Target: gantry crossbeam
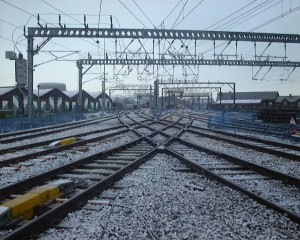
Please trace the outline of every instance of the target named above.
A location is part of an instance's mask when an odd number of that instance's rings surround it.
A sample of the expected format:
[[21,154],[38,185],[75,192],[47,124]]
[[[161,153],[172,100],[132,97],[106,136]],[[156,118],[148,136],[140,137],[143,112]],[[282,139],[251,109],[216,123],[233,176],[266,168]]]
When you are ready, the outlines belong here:
[[146,93],[144,92],[150,91],[150,96],[151,98],[152,90],[152,85],[146,84],[119,84],[117,85],[109,88],[109,96],[111,96],[111,92],[112,93],[117,90],[121,90],[125,92],[125,91],[142,92]]
[[28,37],[45,37],[80,38],[128,38],[161,39],[174,39],[205,40],[241,41],[262,42],[273,42],[296,43],[300,43],[300,35],[292,34],[259,33],[249,32],[239,32],[217,31],[186,30],[149,29],[140,29],[96,28],[42,28],[32,27],[28,29]]
[[77,62],[82,65],[209,65],[226,66],[224,65],[231,66],[257,66],[262,67],[266,66],[271,67],[300,67],[300,62],[284,61],[271,61],[237,60],[219,60],[197,59],[90,59],[92,60],[85,59],[81,59]]
[[110,88],[111,89],[116,89],[131,90],[147,89],[150,89],[152,86],[149,84],[119,84],[115,86]]

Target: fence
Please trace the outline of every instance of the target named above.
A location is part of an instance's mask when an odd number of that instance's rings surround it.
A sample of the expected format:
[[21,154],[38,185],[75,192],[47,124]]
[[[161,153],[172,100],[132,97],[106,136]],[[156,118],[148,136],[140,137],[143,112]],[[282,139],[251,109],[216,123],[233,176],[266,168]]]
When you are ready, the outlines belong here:
[[255,114],[252,112],[228,112],[222,111],[210,116],[208,120],[208,128],[219,130],[231,130],[245,132],[258,133],[266,135],[281,137],[287,137],[287,130],[290,123],[283,124],[265,123],[259,120],[257,120]]
[[70,112],[66,113],[55,113],[40,115],[36,115],[32,116],[32,119],[30,123],[27,116],[22,116],[11,118],[0,118],[0,132],[2,133],[16,131],[23,130],[40,127],[55,125],[73,121],[76,121],[84,119],[84,115],[82,113],[76,112]]

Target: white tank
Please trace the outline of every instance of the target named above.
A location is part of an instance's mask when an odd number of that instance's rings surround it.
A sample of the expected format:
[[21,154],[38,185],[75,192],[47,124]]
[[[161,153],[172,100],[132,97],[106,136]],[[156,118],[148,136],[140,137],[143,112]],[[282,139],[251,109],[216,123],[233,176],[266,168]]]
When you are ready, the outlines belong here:
[[39,88],[42,89],[51,89],[56,88],[60,90],[61,91],[66,91],[66,84],[64,83],[39,83]]

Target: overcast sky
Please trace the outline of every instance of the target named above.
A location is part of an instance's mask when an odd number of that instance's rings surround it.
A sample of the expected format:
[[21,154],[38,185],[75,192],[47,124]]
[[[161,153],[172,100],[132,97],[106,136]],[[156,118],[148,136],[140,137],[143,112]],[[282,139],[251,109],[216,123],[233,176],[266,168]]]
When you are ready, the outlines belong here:
[[[90,0],[86,1],[72,0],[59,1],[55,0],[0,0],[0,70],[0,86],[14,86],[14,62],[5,58],[5,51],[21,52],[27,59],[27,51],[26,40],[23,34],[23,26],[30,27],[38,27],[36,15],[40,14],[41,24],[51,27],[58,26],[58,14],[61,14],[61,22],[68,27],[83,27],[84,13],[90,27],[110,28],[110,14],[112,18],[112,23],[115,28],[155,28],[194,30],[250,31],[259,32],[300,34],[300,0],[292,0],[184,0],[180,1],[176,0]],[[78,71],[75,61],[80,58],[86,58],[88,52],[95,58],[104,56],[104,46],[110,58],[114,58],[115,44],[114,40],[110,40],[96,39],[61,39],[57,38],[51,40],[34,59],[34,89],[39,83],[48,82],[57,82],[66,83],[68,90],[78,90]],[[181,66],[174,68],[174,79],[193,79],[199,72],[198,81],[205,81],[236,82],[236,91],[242,92],[249,91],[279,91],[280,95],[300,95],[300,70],[297,69],[291,73],[291,68],[265,68],[260,69],[248,67],[207,66],[193,67],[185,69]],[[117,80],[125,83],[143,83],[152,84],[157,75],[157,69],[149,68],[145,70],[142,66],[122,67],[118,66],[114,68],[106,67],[107,87],[115,84]],[[90,91],[101,91],[101,78],[103,78],[103,67],[96,66],[91,68],[83,78],[83,89]],[[272,44],[263,54],[276,58],[272,60],[281,60],[284,55],[284,44]],[[212,41],[198,41],[197,46],[197,51],[203,53],[205,58],[213,58]],[[300,61],[300,44],[287,44],[287,60],[294,61]],[[238,55],[242,54],[245,59],[253,57],[254,53],[253,43],[238,43]],[[173,73],[173,68],[159,68],[159,78],[168,79]],[[231,56],[235,54],[235,43],[231,43],[222,54]],[[132,53],[143,46],[136,41],[126,49]],[[117,50],[121,51],[129,44],[131,40],[124,40],[117,43]],[[141,40],[144,48],[150,51],[152,46],[152,40]],[[257,46],[257,54],[261,54],[268,44],[264,43]],[[195,44],[185,41],[181,44],[186,44],[192,53]],[[171,52],[174,54],[181,51],[180,46],[175,45]],[[59,59],[65,61],[52,61],[54,56],[61,57],[70,55]],[[227,42],[216,50],[221,52],[227,44]],[[42,39],[36,38],[34,44],[40,44]],[[169,41],[165,41],[162,47],[166,47]],[[156,75],[152,76],[153,69]]]

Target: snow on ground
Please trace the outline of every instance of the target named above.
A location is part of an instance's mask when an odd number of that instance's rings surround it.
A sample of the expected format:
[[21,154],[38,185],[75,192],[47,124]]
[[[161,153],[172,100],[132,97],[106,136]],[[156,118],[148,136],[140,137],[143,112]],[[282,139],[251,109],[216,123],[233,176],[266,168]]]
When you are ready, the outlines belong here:
[[157,143],[162,144],[163,142],[167,141],[168,138],[161,134],[157,134],[151,138],[153,140]]
[[152,133],[153,131],[149,129],[144,127],[139,127],[141,128],[136,128],[136,130],[142,134],[147,135]]
[[233,156],[267,167],[283,173],[292,175],[300,178],[300,166],[299,162],[280,157],[265,153],[259,152],[254,150],[248,149],[228,143],[204,137],[201,137],[201,141],[199,141],[199,136],[191,133],[185,133],[180,137],[199,146],[207,147],[208,148],[225,153],[229,155]]
[[121,125],[119,121],[117,119],[113,119],[108,122],[103,122],[95,124],[92,124],[85,126],[59,132],[54,133],[47,135],[23,140],[5,144],[0,144],[0,149],[6,149],[6,148],[18,146],[23,145],[50,140],[54,138],[60,138],[67,137],[71,135],[81,134],[99,130],[107,129],[115,126],[119,126]]
[[[46,146],[42,146],[29,149],[19,150],[16,152],[9,152],[5,154],[1,155],[1,160],[5,160],[11,158],[26,155],[31,153],[35,153],[38,152],[42,150],[45,150],[45,147],[48,147],[48,145]],[[120,130],[127,129],[125,126],[123,129],[121,128],[116,129],[107,131],[100,133],[96,133],[88,135],[85,135],[83,138],[87,140],[92,138],[99,137],[103,135],[105,135],[120,131]]]
[[[140,168],[118,182],[126,187],[118,190],[112,189],[103,192],[109,194],[116,194],[117,198],[108,206],[103,206],[98,210],[93,211],[85,209],[70,213],[63,223],[70,223],[71,228],[65,229],[50,229],[41,235],[40,239],[133,239],[300,239],[300,225],[295,224],[285,217],[261,205],[244,195],[196,173],[185,173],[172,171],[173,166],[182,166],[179,161],[165,155],[159,154],[145,164],[146,168]],[[89,152],[63,153],[52,159],[46,161],[34,160],[34,166],[23,167],[18,171],[0,169],[0,186],[4,186],[68,163],[75,160],[84,155],[102,151],[125,143],[137,137],[131,133],[123,135],[116,140],[106,142],[96,147],[90,147]],[[242,158],[246,156],[250,159],[266,165],[276,160],[276,163],[271,167],[287,173],[294,172],[299,175],[299,167],[287,164],[286,159],[279,158],[263,153],[253,153],[249,150],[239,149],[220,142],[215,146],[216,142],[210,139],[201,138],[201,143],[198,137],[187,134],[188,140],[232,154]],[[121,124],[117,120],[111,120],[110,122],[100,123],[96,128],[102,129]],[[195,120],[193,125],[207,128],[207,123]],[[155,128],[162,128],[161,124],[156,124]],[[77,133],[83,133],[84,129],[79,129]],[[89,129],[95,131],[95,124]],[[165,131],[172,133],[174,129]],[[271,137],[261,135],[266,139]],[[139,128],[147,132],[146,128]],[[260,134],[253,134],[256,138]],[[282,142],[282,138],[275,140]],[[71,130],[74,135],[76,130]],[[177,116],[172,119],[176,121]],[[37,141],[45,138],[41,137]]]
[[[223,175],[223,177],[263,197],[268,200],[276,203],[280,206],[284,207],[292,211],[293,213],[300,214],[299,195],[299,191],[298,187],[287,184],[283,184],[282,181],[273,179],[273,180],[267,179],[241,179],[241,175],[237,174],[237,175]],[[228,161],[214,155],[212,155],[190,148],[186,146],[174,143],[169,147],[174,150],[179,147],[181,149],[178,152],[194,162],[205,167],[209,167],[213,166],[222,167],[230,165],[230,161]],[[214,169],[216,170],[209,169],[217,174],[222,174],[225,170],[225,173],[229,171],[225,169]]]
[[[294,141],[293,139],[286,137],[279,137],[262,134],[257,133],[245,132],[236,130],[226,129],[225,132],[227,132],[242,135],[248,136],[265,140],[267,140],[282,143],[287,144],[300,146],[300,141]],[[217,128],[216,130],[218,130]]]
[[[226,132],[235,134],[247,136],[257,138],[264,140],[266,140],[283,143],[293,145],[300,146],[300,141],[295,141],[295,140],[288,137],[278,137],[265,134],[258,133],[254,131],[255,132],[247,132],[243,130],[237,129],[223,128],[213,128],[212,130],[222,131],[222,132],[226,133]],[[208,128],[208,124],[207,121],[194,120],[192,126],[200,127],[209,129]],[[281,134],[284,135],[284,133]],[[287,128],[288,130],[288,125]]]
[[156,123],[152,124],[148,124],[150,125],[147,125],[153,129],[158,130],[163,128],[167,126],[166,125],[159,123]]
[[178,131],[182,130],[181,129],[173,127],[170,127],[164,131],[165,133],[173,136],[174,135],[178,133]]
[[259,204],[245,195],[195,173],[175,172],[172,168],[182,166],[178,160],[160,153],[143,165],[148,168],[139,168],[117,183],[126,187],[118,190],[110,189],[103,193],[117,195],[116,199],[111,201],[111,205],[102,206],[97,210],[80,210],[69,214],[62,222],[72,227],[67,229],[49,229],[38,238],[41,239],[55,239],[59,240],[80,239],[210,239],[300,239],[300,226],[292,222],[285,217]]
[[49,160],[44,160],[48,156],[43,156],[44,158],[31,159],[24,163],[32,163],[33,165],[26,166],[22,166],[18,171],[12,169],[0,168],[0,176],[1,174],[0,182],[0,186],[4,186],[9,184],[14,183],[42,173],[77,160],[80,158],[87,156],[124,144],[137,138],[137,136],[131,132],[120,135],[118,139],[109,140],[93,147],[91,145],[88,151],[84,152],[68,150],[61,153],[49,155]]

